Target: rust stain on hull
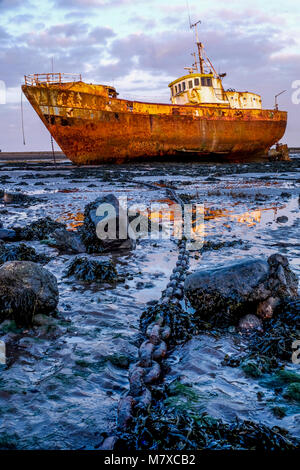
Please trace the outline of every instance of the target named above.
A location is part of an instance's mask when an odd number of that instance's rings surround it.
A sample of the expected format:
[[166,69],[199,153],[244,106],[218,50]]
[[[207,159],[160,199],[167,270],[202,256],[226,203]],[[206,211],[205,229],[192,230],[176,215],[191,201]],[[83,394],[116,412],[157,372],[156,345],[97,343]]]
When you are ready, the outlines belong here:
[[180,152],[192,152],[198,154],[200,160],[202,155],[217,154],[245,161],[248,157],[267,155],[269,148],[281,139],[286,129],[287,113],[283,111],[255,109],[237,109],[207,105],[175,105],[148,103],[124,100],[109,96],[107,87],[99,85],[88,85],[82,82],[54,85],[40,84],[35,86],[23,85],[22,89],[27,98],[67,157],[75,163],[79,165],[109,163],[107,162],[121,163],[135,159],[167,155],[174,155]]

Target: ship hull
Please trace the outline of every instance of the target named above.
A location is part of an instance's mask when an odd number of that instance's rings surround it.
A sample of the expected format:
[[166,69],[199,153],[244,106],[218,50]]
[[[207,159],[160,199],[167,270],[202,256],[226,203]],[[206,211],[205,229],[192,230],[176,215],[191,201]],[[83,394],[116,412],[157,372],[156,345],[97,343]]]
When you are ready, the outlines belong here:
[[58,86],[23,86],[23,91],[51,134],[67,157],[76,164],[81,165],[109,163],[121,163],[139,159],[146,159],[167,156],[192,154],[201,160],[204,156],[216,155],[241,161],[260,156],[267,156],[269,148],[281,139],[286,129],[287,113],[283,111],[254,109],[244,110],[207,106],[182,106],[134,102],[110,98],[96,88],[89,85],[78,85],[69,88]]

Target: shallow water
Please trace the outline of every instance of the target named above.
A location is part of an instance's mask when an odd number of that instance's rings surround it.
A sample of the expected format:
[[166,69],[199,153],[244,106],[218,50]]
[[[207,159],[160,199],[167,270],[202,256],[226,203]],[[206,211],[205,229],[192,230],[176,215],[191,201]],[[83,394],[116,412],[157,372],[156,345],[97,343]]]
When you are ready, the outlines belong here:
[[[102,437],[114,429],[119,398],[128,388],[127,371],[129,363],[136,359],[139,339],[139,317],[148,302],[159,298],[177,261],[177,250],[175,240],[158,240],[144,239],[139,242],[135,251],[113,256],[118,272],[125,277],[125,281],[114,286],[94,284],[88,287],[83,283],[64,278],[64,272],[73,255],[58,255],[56,250],[38,242],[28,242],[38,251],[54,257],[46,266],[58,279],[60,295],[59,316],[48,324],[23,331],[9,331],[7,324],[0,335],[7,344],[8,366],[0,372],[0,443],[21,449],[66,449],[93,448],[101,443]],[[204,224],[205,240],[220,241],[243,240],[242,244],[210,251],[191,253],[191,269],[209,267],[248,257],[263,256],[276,252],[286,255],[294,271],[299,275],[299,159],[290,164],[277,163],[264,165],[248,164],[243,165],[158,163],[76,169],[66,162],[55,168],[40,163],[0,165],[0,188],[11,192],[20,191],[43,198],[42,202],[26,207],[0,204],[0,217],[5,226],[25,225],[46,215],[63,222],[72,230],[81,224],[84,206],[100,195],[110,193],[128,197],[128,204],[139,202],[148,205],[167,198],[163,182],[171,183],[179,194],[189,194],[195,202],[204,204],[205,219]],[[179,376],[198,390],[204,407],[209,413],[228,421],[238,417],[284,427],[295,435],[299,435],[300,421],[299,408],[284,402],[289,411],[284,419],[276,418],[270,408],[279,399],[256,380],[247,378],[241,370],[222,366],[221,362],[225,354],[245,347],[245,337],[229,333],[218,339],[203,335],[174,350],[168,359],[171,369],[167,382]],[[256,393],[264,387],[265,399],[259,402]],[[282,215],[289,217],[285,224],[275,221]],[[145,186],[145,182],[158,184],[157,188]]]

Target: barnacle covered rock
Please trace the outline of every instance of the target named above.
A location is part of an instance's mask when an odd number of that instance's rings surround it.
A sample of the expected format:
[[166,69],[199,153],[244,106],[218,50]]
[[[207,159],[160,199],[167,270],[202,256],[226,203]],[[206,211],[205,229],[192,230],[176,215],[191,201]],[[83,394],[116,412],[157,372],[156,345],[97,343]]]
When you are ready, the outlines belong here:
[[16,324],[22,326],[31,325],[35,315],[40,313],[47,314],[54,312],[57,306],[59,297],[57,282],[55,276],[47,270],[38,264],[28,261],[14,261],[6,263],[0,267],[0,322],[8,318],[15,320]]

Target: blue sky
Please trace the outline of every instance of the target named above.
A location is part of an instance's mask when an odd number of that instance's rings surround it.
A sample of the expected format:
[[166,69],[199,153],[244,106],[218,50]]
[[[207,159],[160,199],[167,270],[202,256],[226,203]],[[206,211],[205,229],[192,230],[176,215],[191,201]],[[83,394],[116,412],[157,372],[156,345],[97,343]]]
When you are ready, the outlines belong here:
[[[187,4],[186,0],[134,0],[4,0],[0,0],[0,80],[5,81],[7,89],[7,103],[0,105],[0,147],[1,151],[40,150],[50,150],[49,135],[24,98],[24,107],[26,146],[23,146],[21,133],[20,88],[24,74],[47,72],[51,70],[51,57],[54,61],[54,71],[82,73],[84,81],[115,85],[121,97],[168,102],[169,96],[168,83],[183,73],[183,67],[191,64],[194,38],[189,28]],[[291,145],[300,145],[299,130],[299,117],[300,105],[292,104],[292,82],[300,79],[300,33],[299,24],[300,4],[294,0],[279,1],[275,0],[230,0],[226,2],[217,0],[188,0],[192,21],[202,20],[200,36],[208,54],[218,71],[228,73],[224,83],[225,88],[232,88],[260,93],[263,98],[263,107],[274,107],[274,95],[283,90],[288,91],[279,98],[280,108],[288,110],[289,114],[288,130],[284,139]]]

